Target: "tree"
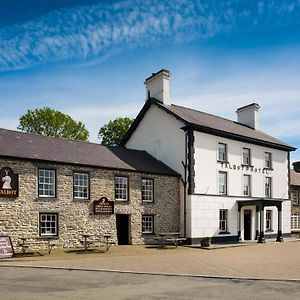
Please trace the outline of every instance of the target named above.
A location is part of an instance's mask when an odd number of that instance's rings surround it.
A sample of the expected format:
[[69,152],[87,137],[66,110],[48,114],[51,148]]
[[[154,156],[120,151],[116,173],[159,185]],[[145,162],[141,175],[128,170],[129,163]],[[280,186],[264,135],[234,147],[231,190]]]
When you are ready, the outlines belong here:
[[98,136],[101,141],[103,145],[115,146],[119,145],[123,138],[125,134],[133,122],[135,120],[130,118],[124,117],[126,118],[117,118],[113,120],[111,120],[106,124],[100,128]]
[[36,133],[52,137],[64,138],[66,139],[88,141],[89,133],[84,124],[80,122],[77,122],[71,118],[71,117],[53,109],[46,107],[38,109],[32,110],[28,110],[24,115],[19,118],[19,124],[17,128],[23,131]]

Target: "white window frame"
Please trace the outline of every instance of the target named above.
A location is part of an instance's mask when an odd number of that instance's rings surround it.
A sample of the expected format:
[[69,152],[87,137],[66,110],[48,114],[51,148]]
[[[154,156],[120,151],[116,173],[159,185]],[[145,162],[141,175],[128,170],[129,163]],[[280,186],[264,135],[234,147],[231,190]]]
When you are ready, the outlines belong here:
[[300,214],[292,214],[291,217],[291,230],[299,230],[300,232]]
[[142,234],[154,234],[154,215],[142,215]]
[[38,170],[38,197],[41,198],[55,198],[56,196],[56,170],[52,169],[40,168]]
[[251,196],[251,176],[249,175],[244,174],[243,177],[243,195],[246,196]]
[[246,147],[243,147],[242,152],[242,165],[249,166],[251,165],[251,149]]
[[128,187],[128,177],[124,176],[115,176],[115,200],[118,201],[124,201],[124,202],[128,201],[129,188]]
[[[227,172],[219,171],[218,176],[218,191],[219,195],[227,195],[228,189],[227,190],[228,181],[228,177]],[[222,182],[221,184],[221,180],[224,175],[224,185],[223,184]],[[222,192],[221,190],[221,186],[224,186],[224,190],[222,188]]]
[[83,172],[74,172],[73,175],[73,198],[76,199],[89,199],[89,173]]
[[223,162],[227,162],[227,144],[223,143],[218,143],[218,161]]
[[154,202],[154,179],[146,178],[142,178],[141,181],[141,192],[142,202],[150,203]]
[[39,235],[42,236],[58,236],[58,213],[40,213],[39,216]]
[[272,197],[272,177],[265,177],[264,182],[264,187],[265,197],[270,198]]
[[220,209],[219,212],[219,231],[222,232],[227,232],[228,230],[228,210],[226,209]]
[[270,152],[265,152],[265,161],[264,165],[266,169],[271,169],[272,167],[272,153]]
[[300,205],[300,190],[293,188],[292,188],[291,192],[291,196],[292,204],[296,205]]
[[265,230],[268,231],[272,231],[272,225],[273,215],[273,211],[271,210],[266,210],[266,226]]

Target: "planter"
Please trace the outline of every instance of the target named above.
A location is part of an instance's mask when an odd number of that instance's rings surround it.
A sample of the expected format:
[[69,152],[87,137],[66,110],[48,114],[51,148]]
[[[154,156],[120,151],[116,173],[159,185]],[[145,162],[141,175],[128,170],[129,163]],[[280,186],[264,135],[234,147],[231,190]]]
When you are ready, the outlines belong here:
[[211,238],[209,237],[205,237],[201,239],[201,247],[210,247],[211,242]]

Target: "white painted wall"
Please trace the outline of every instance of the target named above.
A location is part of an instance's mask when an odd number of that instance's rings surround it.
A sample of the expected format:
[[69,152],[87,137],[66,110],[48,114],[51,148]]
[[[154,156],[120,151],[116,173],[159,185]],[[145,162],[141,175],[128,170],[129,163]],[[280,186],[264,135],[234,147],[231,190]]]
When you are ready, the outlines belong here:
[[[228,195],[233,196],[243,196],[243,174],[251,175],[251,196],[256,197],[264,197],[264,177],[272,177],[272,198],[279,198],[288,199],[288,167],[287,152],[251,144],[244,143],[199,132],[195,132],[195,193],[206,194],[218,194],[218,175],[219,171],[224,171],[228,173]],[[243,147],[250,148],[251,150],[252,165],[257,169],[257,172],[244,170],[231,169],[223,167],[217,160],[219,142],[227,144],[228,160],[231,165],[241,166],[242,162],[242,151]],[[272,152],[273,171],[269,171],[269,175],[260,173],[258,169],[263,169],[264,166],[265,152]]]
[[153,104],[147,112],[137,128],[134,132],[125,146],[132,149],[144,150],[176,171],[184,177],[184,169],[181,162],[185,160],[185,136],[184,131],[180,129],[184,124]]

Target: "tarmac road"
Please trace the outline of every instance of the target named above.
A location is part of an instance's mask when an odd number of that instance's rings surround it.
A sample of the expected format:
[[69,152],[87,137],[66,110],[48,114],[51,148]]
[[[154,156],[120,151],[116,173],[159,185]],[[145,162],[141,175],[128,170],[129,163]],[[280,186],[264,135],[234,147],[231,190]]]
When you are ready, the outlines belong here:
[[0,267],[0,300],[54,299],[133,299],[204,299],[282,299],[300,299],[300,282],[276,281],[239,280],[219,279],[209,279],[181,276],[146,275],[104,272],[38,268]]

